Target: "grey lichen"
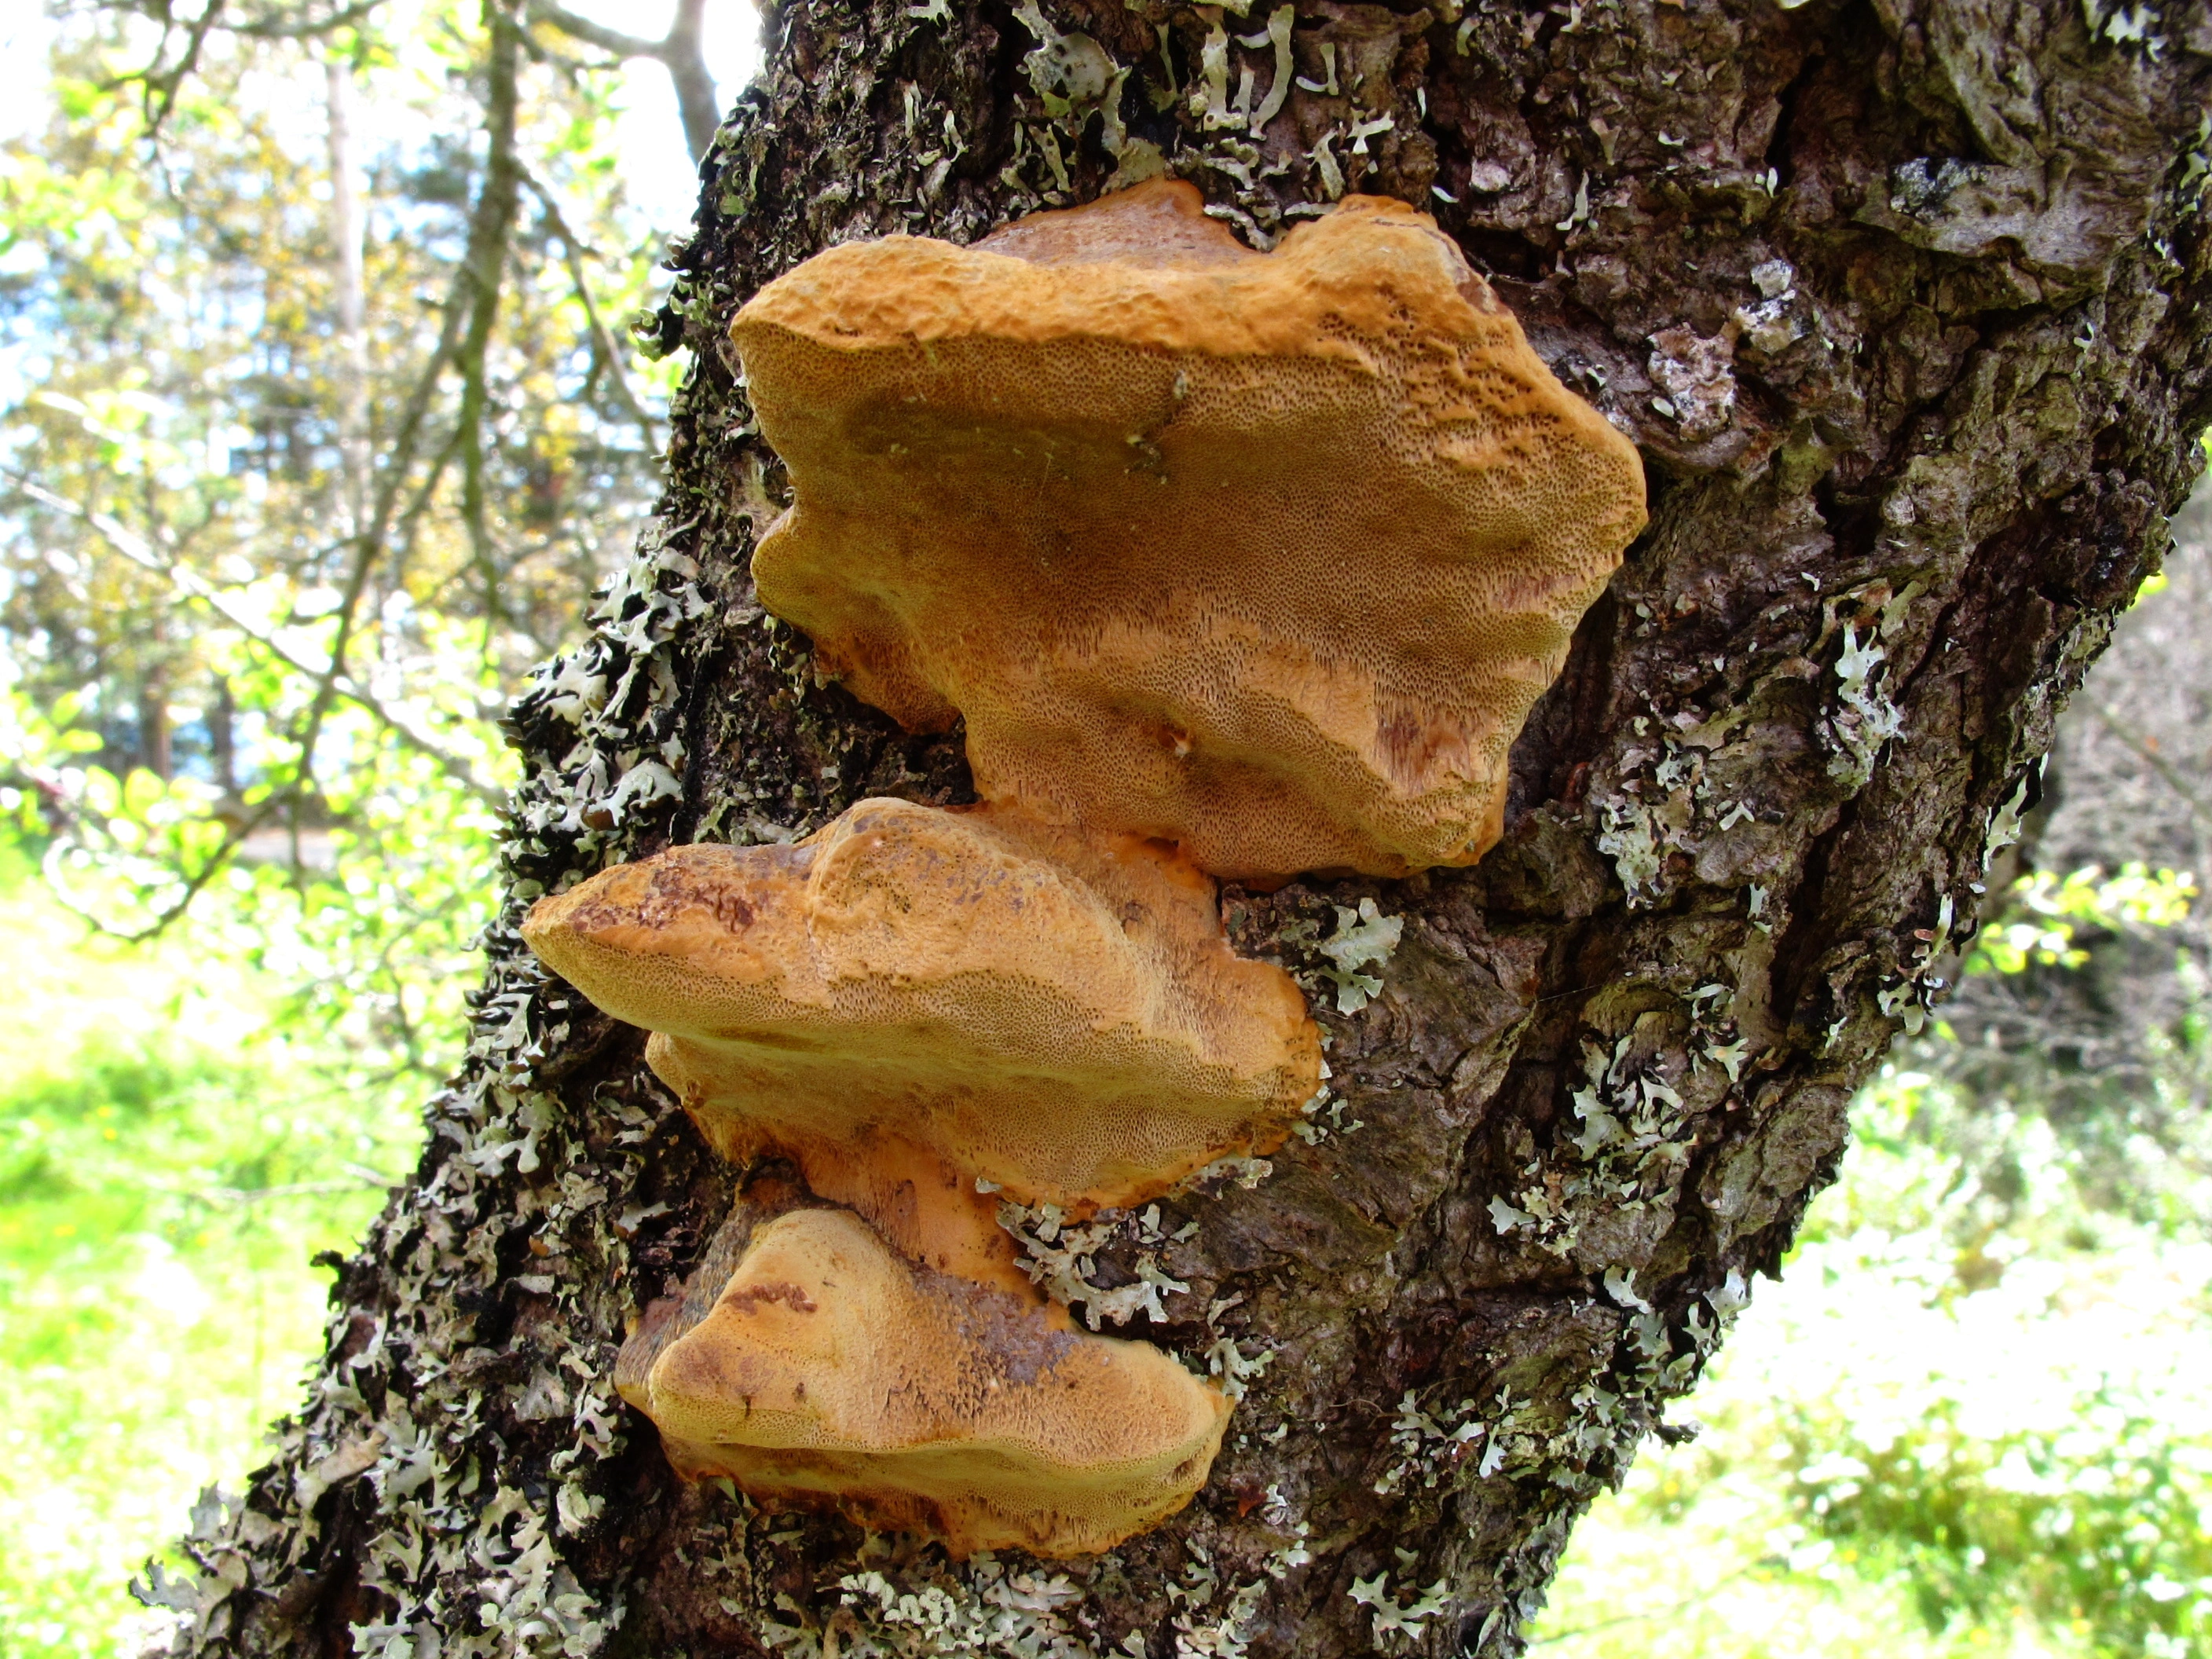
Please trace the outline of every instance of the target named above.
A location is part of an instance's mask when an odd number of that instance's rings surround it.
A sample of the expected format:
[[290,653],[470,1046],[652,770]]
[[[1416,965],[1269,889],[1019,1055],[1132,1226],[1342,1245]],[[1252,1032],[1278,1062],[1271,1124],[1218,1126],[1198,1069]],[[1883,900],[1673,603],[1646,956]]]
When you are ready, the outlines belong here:
[[[243,1618],[267,1608],[320,1537],[331,1494],[364,1489],[361,1583],[386,1611],[350,1627],[356,1652],[379,1659],[596,1654],[625,1611],[581,1586],[559,1543],[589,1530],[603,1507],[602,1473],[627,1447],[626,1414],[611,1384],[612,1342],[578,1346],[574,1333],[621,1329],[629,1248],[609,1213],[615,1187],[641,1176],[642,1147],[669,1109],[610,1100],[600,1145],[584,1152],[584,1127],[536,1075],[586,1010],[540,970],[514,929],[531,898],[628,845],[680,793],[684,749],[675,724],[674,641],[706,611],[696,564],[655,525],[602,597],[587,643],[541,671],[522,701],[525,717],[568,728],[574,738],[517,792],[507,902],[487,937],[488,970],[462,1072],[429,1111],[436,1174],[394,1198],[365,1248],[380,1268],[383,1312],[372,1319],[341,1303],[328,1333],[335,1358],[301,1417],[278,1430],[276,1467],[299,1471],[291,1480],[262,1482],[222,1526],[188,1542],[202,1574],[182,1583],[152,1574],[141,1595],[179,1614],[172,1650],[187,1655],[220,1648]],[[482,1451],[495,1414],[550,1436],[538,1491],[507,1486]],[[520,1308],[532,1334],[522,1343],[485,1347],[451,1310],[463,1297]],[[544,1254],[520,1253],[542,1270],[519,1273],[507,1259],[526,1237]],[[514,1189],[509,1170],[540,1179]],[[281,1538],[284,1557],[259,1553]]]

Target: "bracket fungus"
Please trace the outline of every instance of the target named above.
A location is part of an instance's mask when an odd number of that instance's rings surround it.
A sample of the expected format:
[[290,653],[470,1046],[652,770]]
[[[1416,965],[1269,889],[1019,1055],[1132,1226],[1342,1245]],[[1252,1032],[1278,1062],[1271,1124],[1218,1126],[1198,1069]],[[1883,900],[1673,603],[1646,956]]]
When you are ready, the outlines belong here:
[[788,466],[795,500],[754,556],[759,599],[812,636],[820,665],[913,730],[964,724],[979,808],[867,799],[796,846],[679,846],[538,902],[523,931],[541,957],[609,1013],[651,1030],[647,1058],[723,1157],[793,1162],[817,1204],[755,1225],[741,1205],[681,1301],[654,1304],[622,1352],[617,1382],[656,1423],[679,1471],[935,1535],[957,1553],[1015,1545],[1047,1556],[1102,1550],[1182,1507],[1205,1481],[1231,1407],[1223,1395],[1153,1346],[1083,1334],[1020,1273],[993,1193],[1079,1214],[1154,1197],[1224,1155],[1273,1150],[1320,1083],[1319,1033],[1290,976],[1230,949],[1212,878],[1272,880],[1319,869],[1394,875],[1475,860],[1500,834],[1508,748],[1644,514],[1635,449],[1549,374],[1507,313],[1431,220],[1397,203],[1355,198],[1259,255],[1205,216],[1190,185],[1161,182],[1014,223],[970,249],[908,236],[831,249],[762,289],[732,325],[763,431]]
[[1214,875],[1255,880],[1346,868],[1384,876],[1474,861],[1501,833],[1507,751],[1530,706],[1560,670],[1572,630],[1644,520],[1644,476],[1633,446],[1549,373],[1505,308],[1431,218],[1395,201],[1352,197],[1261,256],[1204,215],[1194,187],[1158,180],[1071,210],[1030,216],[970,248],[906,235],[831,248],[768,285],[738,313],[732,329],[763,433],[787,466],[795,499],[754,556],[761,603],[811,636],[822,666],[912,730],[946,730],[960,717],[979,793],[1083,830],[1165,838]]
[[852,1206],[909,1255],[942,1270],[1022,1284],[982,1182],[1024,1203],[1052,1202],[1076,1214],[1155,1196],[1218,1158],[1278,1146],[1320,1082],[1319,1036],[1294,981],[1280,968],[1235,957],[1222,933],[1211,882],[1168,850],[1127,838],[1096,845],[1000,811],[951,810],[872,799],[793,847],[684,846],[607,872],[533,908],[524,933],[539,956],[610,1013],[654,1032],[647,1054],[720,1153],[741,1164],[771,1148],[793,1156],[817,1194]]
[[617,1373],[626,1395],[655,1420],[679,1470],[731,1474],[759,1497],[827,1495],[872,1523],[922,1528],[960,1550],[1018,1544],[1044,1554],[1098,1550],[1178,1507],[1202,1484],[1230,1407],[1218,1392],[1149,1346],[1076,1335],[1020,1271],[993,1191],[1080,1213],[1157,1194],[1223,1155],[1278,1146],[1320,1082],[1319,1033],[1294,982],[1279,967],[1236,957],[1220,926],[1212,883],[1171,849],[1126,836],[1086,840],[999,808],[949,810],[873,799],[795,846],[678,846],[538,902],[523,930],[538,954],[609,1013],[653,1031],[646,1053],[717,1151],[737,1164],[787,1155],[816,1196],[849,1207],[784,1218],[760,1231],[740,1262],[702,1268],[728,1286],[680,1338],[649,1321]]
[[758,1226],[710,1308],[659,1303],[624,1347],[616,1376],[622,1394],[655,1419],[675,1467],[691,1478],[728,1475],[756,1496],[836,1506],[872,1527],[928,1532],[957,1554],[1012,1547],[1053,1557],[1101,1551],[1181,1508],[1203,1483],[1230,1413],[1224,1395],[1150,1345],[1078,1334],[1026,1301],[902,1261],[858,1217],[842,1210],[800,1209]]

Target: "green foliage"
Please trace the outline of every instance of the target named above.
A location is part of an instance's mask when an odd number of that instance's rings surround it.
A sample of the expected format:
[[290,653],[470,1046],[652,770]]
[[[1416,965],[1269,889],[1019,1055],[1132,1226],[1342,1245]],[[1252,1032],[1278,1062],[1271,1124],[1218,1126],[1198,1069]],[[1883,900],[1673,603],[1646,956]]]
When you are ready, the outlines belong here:
[[291,1407],[304,1361],[318,1348],[327,1278],[308,1264],[316,1250],[347,1249],[414,1156],[417,1080],[364,1087],[354,1058],[285,1017],[289,985],[234,957],[174,939],[152,949],[104,945],[45,893],[21,842],[0,842],[0,972],[12,989],[0,1007],[0,1395],[10,1402],[0,1456],[0,1650],[13,1656],[125,1656],[141,1615],[123,1590],[130,1573],[181,1530],[184,1509],[204,1485],[236,1485],[268,1420]]
[[[659,427],[682,364],[644,364],[602,321],[650,302],[652,234],[625,202],[614,145],[613,76],[544,30],[501,46],[495,8],[440,0],[320,33],[252,33],[252,8],[221,10],[186,75],[167,5],[72,7],[57,19],[47,128],[0,149],[0,1653],[47,1656],[135,1653],[129,1576],[179,1533],[195,1492],[237,1483],[319,1345],[327,1279],[308,1258],[349,1247],[416,1153],[421,1101],[459,1058],[475,939],[494,902],[493,836],[515,764],[490,720],[520,672],[561,643],[658,491]],[[352,329],[327,126],[334,100],[349,102],[363,215],[359,329]],[[482,335],[461,261],[501,186],[484,157],[496,145],[514,159],[512,210],[484,258],[500,289]],[[497,74],[515,80],[511,130],[486,96]]]
[[[502,58],[492,9],[444,1],[374,15],[392,30],[294,38],[214,31],[189,76],[175,76],[174,32],[119,6],[76,9],[59,20],[48,130],[0,149],[0,973],[21,991],[0,1006],[0,1653],[133,1655],[144,1616],[124,1588],[148,1555],[167,1553],[197,1492],[237,1484],[320,1346],[327,1280],[310,1256],[349,1248],[415,1155],[421,1100],[459,1058],[476,937],[495,900],[492,842],[514,765],[490,720],[520,673],[560,644],[658,491],[659,426],[683,363],[641,362],[602,321],[649,305],[653,236],[623,203],[606,67],[580,64],[543,29]],[[355,165],[367,198],[360,332],[350,340],[327,120],[337,58],[355,97]],[[499,276],[498,304],[480,338],[463,259],[499,191],[490,149],[513,157],[511,213],[479,266]],[[498,74],[515,79],[512,130],[485,94]]]
[[1996,916],[1980,929],[1964,963],[1964,972],[2022,973],[2031,962],[2046,966],[2080,967],[2088,962],[2087,953],[2075,943],[2076,930],[2084,927],[2114,932],[2173,927],[2186,919],[2197,890],[2193,876],[2167,869],[2151,873],[2142,863],[2130,863],[2111,879],[2094,866],[2061,875],[2039,870],[2017,878]]
[[1858,1201],[1808,1231],[1799,1270],[1861,1287],[1832,1318],[1856,1322],[1876,1363],[1860,1359],[1820,1395],[1790,1398],[1781,1414],[1775,1454],[1792,1475],[1796,1500],[1816,1533],[1878,1553],[1908,1583],[1931,1626],[2020,1607],[2046,1624],[2077,1631],[2095,1654],[2172,1656],[2212,1652],[2212,1305],[2203,1291],[2212,1250],[2186,1232],[2130,1225],[2098,1209],[2075,1180],[2064,1145],[2038,1119],[2015,1123],[2014,1190],[1995,1212],[1977,1189],[1971,1138],[1960,1133],[1977,1106],[1923,1073],[1892,1071],[1861,1099]]
[[1543,1628],[1545,1648],[1581,1659],[1669,1656],[2057,1654],[2186,1659],[2212,1654],[2212,1252],[2196,1228],[2136,1224],[2100,1207],[2049,1121],[2023,1114],[1992,1127],[1978,1103],[1924,1073],[1889,1068],[1854,1106],[1855,1147],[1839,1184],[1817,1201],[1781,1285],[1764,1287],[1693,1402],[1707,1429],[1693,1446],[1649,1449],[1624,1488],[1579,1532]]
[[[283,891],[321,941],[317,982],[374,985],[384,1042],[419,1055],[421,1003],[392,957],[450,957],[452,901],[487,867],[486,836],[512,769],[488,720],[522,672],[573,635],[584,599],[627,544],[657,491],[659,430],[677,364],[647,365],[605,324],[650,300],[653,236],[626,201],[615,152],[615,70],[471,0],[439,0],[334,28],[301,15],[270,31],[235,8],[190,42],[164,4],[73,8],[57,20],[47,128],[0,149],[0,811],[51,838],[47,874],[88,920],[124,935],[161,931],[190,910],[224,908],[218,930],[249,929]],[[433,846],[456,828],[464,870]],[[364,208],[342,211],[341,167]]]
[[[335,744],[354,761],[322,798],[331,808],[326,825],[277,824],[255,837],[234,837],[209,785],[190,779],[163,779],[141,767],[119,776],[100,767],[52,763],[78,759],[84,737],[46,718],[20,693],[0,689],[0,765],[12,759],[46,790],[0,790],[0,823],[12,818],[25,846],[43,842],[43,873],[58,898],[101,931],[126,939],[152,938],[192,906],[183,938],[197,952],[256,969],[285,988],[270,1013],[293,1036],[319,1041],[331,1058],[342,1057],[350,1087],[381,1086],[404,1077],[417,1093],[441,1079],[459,1055],[475,939],[494,906],[493,842],[498,823],[492,802],[419,751],[378,741],[365,716],[343,710],[329,723]],[[509,766],[472,707],[449,715],[446,740],[493,776]],[[42,817],[63,817],[70,833],[40,834]],[[451,693],[464,702],[477,694],[463,676]]]

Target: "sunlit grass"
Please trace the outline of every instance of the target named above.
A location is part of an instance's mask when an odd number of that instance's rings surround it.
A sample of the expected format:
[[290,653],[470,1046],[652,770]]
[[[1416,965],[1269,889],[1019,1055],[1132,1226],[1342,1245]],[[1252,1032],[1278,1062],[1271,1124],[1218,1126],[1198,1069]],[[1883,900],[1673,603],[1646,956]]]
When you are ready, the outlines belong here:
[[17,866],[0,874],[0,1396],[9,1403],[0,1436],[0,1651],[13,1656],[130,1654],[140,1612],[125,1589],[131,1574],[181,1532],[198,1491],[216,1481],[234,1487],[254,1462],[265,1423],[294,1406],[307,1360],[319,1348],[328,1275],[308,1263],[317,1250],[349,1246],[382,1199],[371,1175],[398,1169],[408,1126],[356,1121],[361,1109],[331,1096],[312,1067],[262,1034],[267,1006],[251,974],[194,957],[181,945],[133,954],[100,948]]
[[1930,1630],[1905,1577],[1860,1551],[1809,1537],[1776,1481],[1762,1474],[1735,1473],[1704,1486],[1677,1504],[1665,1502],[1668,1457],[1647,1457],[1622,1493],[1602,1500],[1578,1527],[1532,1650],[1544,1659],[2072,1659],[2088,1651],[2079,1637],[2047,1630],[2021,1614]]
[[1620,1492],[1602,1501],[1577,1532],[1536,1638],[1547,1659],[1801,1659],[2042,1655],[2201,1659],[2212,1646],[2212,1248],[2183,1230],[2171,1235],[2083,1210],[2063,1152],[2037,1123],[2014,1126],[2008,1175],[2024,1182],[1996,1226],[1972,1166],[1947,1148],[1943,1114],[1975,1110],[1917,1074],[1891,1070],[1856,1105],[1858,1140],[1839,1186],[1817,1200],[1782,1284],[1763,1285],[1689,1409],[1706,1428],[1691,1445],[1648,1448]]

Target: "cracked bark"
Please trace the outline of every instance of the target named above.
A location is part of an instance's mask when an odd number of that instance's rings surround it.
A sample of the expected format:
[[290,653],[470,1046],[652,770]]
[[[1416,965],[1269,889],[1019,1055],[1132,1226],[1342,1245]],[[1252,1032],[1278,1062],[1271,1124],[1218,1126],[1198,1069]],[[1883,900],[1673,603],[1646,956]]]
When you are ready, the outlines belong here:
[[[2164,546],[2212,392],[2200,192],[2212,24],[2177,3],[2139,40],[2066,0],[1576,4],[1526,14],[1296,1],[1286,100],[1266,16],[1073,0],[1036,9],[811,0],[770,18],[771,64],[719,133],[658,344],[696,354],[676,416],[664,515],[606,600],[592,643],[542,674],[512,721],[527,761],[469,1066],[431,1109],[429,1151],[335,1287],[331,1346],[308,1403],[241,1499],[195,1517],[200,1579],[149,1588],[183,1613],[176,1649],[194,1653],[1202,1653],[1514,1652],[1575,1517],[1692,1380],[1751,1273],[1771,1270],[1842,1151],[1850,1091],[1934,994],[2063,703]],[[804,642],[751,605],[745,561],[781,489],[722,345],[732,310],[763,283],[833,241],[907,230],[969,241],[1013,214],[1142,174],[1159,157],[1260,240],[1346,185],[1416,201],[1462,241],[1558,372],[1638,439],[1651,473],[1653,517],[1516,747],[1507,839],[1475,870],[1223,896],[1239,945],[1297,969],[1314,988],[1341,1105],[1249,1182],[1216,1182],[1106,1231],[1086,1273],[1102,1291],[1136,1282],[1141,1262],[1188,1286],[1123,1328],[1247,1382],[1211,1486],[1188,1512],[1092,1564],[969,1564],[820,1516],[767,1517],[717,1486],[682,1486],[605,1382],[627,1320],[775,1205],[789,1172],[737,1189],[641,1067],[640,1042],[534,968],[512,925],[536,892],[674,841],[786,837],[872,793],[966,799],[957,744],[907,738],[811,674]],[[1372,1005],[1341,1012],[1316,951],[1362,897],[1406,924]]]

